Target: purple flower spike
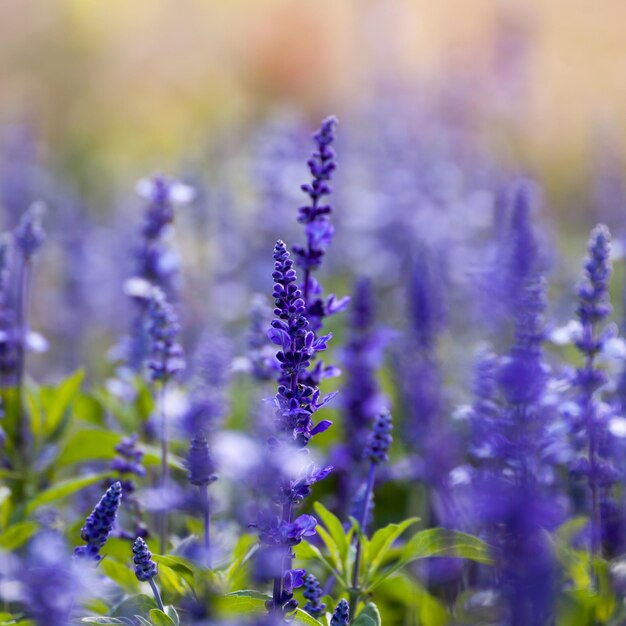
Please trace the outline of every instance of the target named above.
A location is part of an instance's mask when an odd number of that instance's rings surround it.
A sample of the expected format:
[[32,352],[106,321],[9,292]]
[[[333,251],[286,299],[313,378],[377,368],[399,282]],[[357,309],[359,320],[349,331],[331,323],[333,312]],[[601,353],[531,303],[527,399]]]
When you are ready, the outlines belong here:
[[166,381],[180,373],[185,368],[184,354],[182,348],[175,340],[180,330],[177,316],[171,304],[166,300],[165,295],[159,288],[153,288],[148,304],[147,319],[147,334],[150,340],[149,358],[147,363],[152,381]]
[[304,588],[303,595],[307,601],[303,608],[308,614],[316,618],[321,616],[325,613],[326,605],[321,600],[323,593],[322,587],[316,577],[312,574],[307,574],[304,580]]
[[326,302],[322,296],[322,286],[312,277],[312,272],[319,269],[328,246],[332,241],[334,229],[328,218],[333,209],[325,200],[332,192],[330,185],[336,166],[335,155],[332,145],[335,139],[337,120],[333,115],[322,121],[319,131],[313,137],[317,149],[307,162],[311,176],[311,183],[302,184],[301,188],[309,197],[309,203],[299,209],[298,221],[305,225],[306,245],[294,245],[293,249],[298,265],[305,271],[301,288],[311,328],[316,331],[322,327],[323,318],[346,308],[349,298],[337,299],[332,294]]
[[145,542],[141,537],[137,537],[132,547],[133,559],[135,566],[135,574],[138,580],[142,582],[148,581],[155,577],[157,573],[157,565],[152,559],[152,554],[148,549],[148,547]]
[[20,252],[26,260],[30,260],[41,247],[45,241],[46,235],[42,225],[42,220],[44,209],[43,204],[35,203],[23,214],[19,224],[14,233],[15,242]]
[[349,622],[349,604],[345,599],[341,599],[338,604],[334,611],[330,621],[330,626],[348,626]]
[[388,461],[388,453],[393,439],[391,433],[393,428],[392,423],[392,416],[387,410],[378,415],[375,421],[364,452],[364,457],[368,459],[375,464],[380,464]]
[[201,432],[195,435],[192,439],[187,459],[187,465],[189,472],[189,480],[191,484],[199,487],[208,485],[216,481],[218,477],[215,471],[215,465],[212,459],[205,433]]
[[105,494],[88,517],[85,524],[81,530],[81,538],[86,542],[85,546],[76,547],[74,552],[76,556],[91,559],[99,562],[102,558],[100,552],[112,530],[120,503],[122,496],[122,487],[119,481],[109,487]]

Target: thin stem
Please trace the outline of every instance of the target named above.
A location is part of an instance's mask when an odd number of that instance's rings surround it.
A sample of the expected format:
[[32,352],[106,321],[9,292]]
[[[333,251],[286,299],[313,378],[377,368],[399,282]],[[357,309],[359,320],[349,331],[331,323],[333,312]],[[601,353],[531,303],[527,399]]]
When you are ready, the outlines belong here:
[[206,556],[206,564],[208,568],[211,568],[210,524],[210,502],[209,498],[208,485],[203,486],[205,487],[200,487],[201,496],[203,503],[204,525],[204,544]]
[[162,600],[158,589],[155,583],[153,578],[150,578],[149,581],[151,587],[156,601],[159,609],[163,612],[164,612],[164,608]]
[[[361,594],[359,577],[362,552],[362,546],[360,536],[357,536],[354,566],[352,574],[352,586],[349,599],[349,618],[351,622],[354,618],[359,599]],[[361,510],[359,512],[358,522],[362,533],[365,534],[365,529],[368,505],[374,487],[376,468],[376,464],[371,462],[369,468],[365,491]]]
[[28,444],[30,435],[29,428],[24,410],[24,394],[23,385],[25,369],[25,347],[27,332],[27,315],[30,286],[30,261],[24,257],[19,267],[17,296],[15,309],[16,313],[16,324],[17,334],[16,349],[17,353],[16,358],[15,385],[17,392],[17,412],[20,426],[17,430],[17,444],[26,465],[28,465]]
[[[166,491],[169,481],[169,476],[168,453],[169,452],[168,439],[167,420],[164,407],[165,384],[165,380],[161,385],[157,397],[157,409],[160,420],[161,458],[160,488],[163,499],[166,495]],[[167,540],[168,522],[168,513],[165,507],[159,514],[159,539],[160,553],[165,554]]]
[[[287,546],[286,552],[283,558],[281,573],[279,576],[275,577],[273,585],[273,608],[276,611],[282,607],[282,596],[284,575],[287,570],[291,569],[292,558],[291,553],[291,547]],[[292,505],[289,501],[283,504],[282,519],[290,524],[292,516]]]

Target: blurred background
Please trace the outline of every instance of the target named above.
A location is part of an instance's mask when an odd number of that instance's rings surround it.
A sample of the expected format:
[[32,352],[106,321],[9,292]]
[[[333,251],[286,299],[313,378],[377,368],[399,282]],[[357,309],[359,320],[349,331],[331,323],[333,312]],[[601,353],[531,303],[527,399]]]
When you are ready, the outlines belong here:
[[[0,199],[3,227],[12,229],[27,205],[42,198],[49,208],[45,223],[50,236],[35,286],[34,316],[49,338],[70,353],[68,362],[76,364],[86,348],[80,330],[89,327],[88,349],[101,355],[128,326],[128,314],[120,314],[122,284],[133,272],[132,250],[138,238],[143,204],[133,193],[136,180],[159,171],[176,176],[197,189],[195,205],[177,213],[177,234],[172,243],[181,265],[180,297],[186,328],[200,328],[207,318],[244,325],[252,293],[269,291],[270,247],[278,236],[293,244],[303,236],[294,218],[302,198],[298,186],[307,179],[305,162],[311,150],[310,135],[322,117],[334,112],[341,119],[337,149],[340,163],[335,190],[337,238],[322,279],[346,293],[356,275],[369,274],[384,294],[393,294],[420,243],[446,256],[447,281],[470,290],[484,263],[498,229],[498,193],[520,174],[539,182],[537,206],[553,267],[564,259],[579,258],[588,228],[603,219],[620,239],[626,199],[623,158],[626,117],[626,4],[621,0],[547,0],[543,2],[488,0],[436,3],[425,0],[132,0],[58,0],[42,3],[29,0],[1,0],[0,7]],[[552,283],[569,286],[578,274],[577,265],[565,266]]]
[[594,145],[603,141],[622,149],[626,109],[626,76],[624,72],[626,5],[620,0],[603,0],[593,5],[584,0],[550,0],[539,2],[492,0],[435,3],[424,0],[184,0],[108,0],[60,0],[44,3],[27,0],[3,0],[0,4],[0,117],[3,123],[27,122],[37,131],[46,160],[87,191],[104,188],[103,181],[123,170],[142,171],[165,167],[217,140],[222,129],[244,126],[278,108],[293,108],[314,120],[327,112],[347,113],[371,98],[390,99],[394,90],[407,90],[418,99],[435,91],[455,93],[481,110],[492,143],[511,152],[530,168],[549,167],[551,192],[579,187]]

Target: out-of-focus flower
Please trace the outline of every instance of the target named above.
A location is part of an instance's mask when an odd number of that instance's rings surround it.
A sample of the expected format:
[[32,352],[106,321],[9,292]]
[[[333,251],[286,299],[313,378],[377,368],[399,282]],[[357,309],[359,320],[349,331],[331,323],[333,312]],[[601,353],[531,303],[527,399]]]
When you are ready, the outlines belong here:
[[327,605],[320,601],[324,593],[317,578],[312,574],[307,574],[304,579],[304,588],[303,595],[308,602],[303,606],[303,610],[313,617],[318,618],[324,614]]
[[150,374],[150,378],[154,381],[166,381],[180,373],[185,368],[185,363],[183,349],[175,340],[180,330],[178,319],[172,306],[167,300],[164,293],[159,288],[154,288],[148,301],[147,318],[147,334],[150,340],[149,355],[147,363]]
[[187,466],[189,473],[189,480],[191,484],[199,487],[208,485],[215,481],[218,477],[215,471],[215,465],[213,461],[205,434],[199,431],[192,439],[187,458]]

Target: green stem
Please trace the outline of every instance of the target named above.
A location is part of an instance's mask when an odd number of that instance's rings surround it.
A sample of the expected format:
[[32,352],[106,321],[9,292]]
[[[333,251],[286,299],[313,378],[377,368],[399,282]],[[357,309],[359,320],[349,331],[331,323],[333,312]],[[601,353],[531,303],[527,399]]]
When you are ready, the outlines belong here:
[[[157,397],[157,409],[160,420],[161,466],[160,483],[161,497],[166,498],[166,491],[169,481],[169,474],[168,455],[169,451],[168,444],[167,420],[164,407],[165,381],[161,385]],[[159,540],[160,554],[165,554],[167,541],[168,521],[168,511],[164,508],[159,514]]]
[[[349,596],[349,619],[351,623],[354,619],[356,610],[361,594],[359,577],[362,553],[362,546],[360,536],[357,536],[356,543],[356,549],[354,567],[352,574],[352,586]],[[374,487],[376,467],[375,463],[371,461],[369,469],[366,486],[361,510],[359,512],[358,520],[361,532],[365,535],[365,528],[367,515],[368,503]]]

